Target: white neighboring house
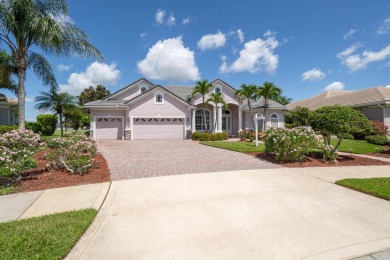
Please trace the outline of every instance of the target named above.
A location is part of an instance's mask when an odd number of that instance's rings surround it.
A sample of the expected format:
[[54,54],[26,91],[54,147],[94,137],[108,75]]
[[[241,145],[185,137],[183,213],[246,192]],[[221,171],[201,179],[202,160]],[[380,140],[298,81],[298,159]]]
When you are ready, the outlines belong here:
[[[230,135],[236,135],[241,129],[253,129],[252,117],[249,112],[246,102],[234,96],[236,89],[220,79],[212,81],[212,87],[204,99],[208,100],[209,94],[221,92],[227,104],[226,109],[220,105],[210,104],[205,107],[205,114],[203,111],[202,96],[198,94],[192,97],[193,86],[166,86],[156,85],[145,79],[141,78],[103,99],[86,104],[82,107],[90,109],[91,121],[91,136],[95,139],[126,139],[130,140],[143,139],[184,139],[189,137],[191,133],[197,131],[226,132]],[[267,126],[278,127],[284,127],[284,114],[286,107],[274,101],[270,101],[270,105],[264,118]],[[264,101],[260,99],[251,103],[253,110],[253,115],[257,114],[262,117]],[[263,125],[261,120],[258,125]],[[204,121],[208,122],[205,127]]]
[[0,125],[17,125],[18,123],[18,102],[15,100],[8,98],[3,94],[0,93]]

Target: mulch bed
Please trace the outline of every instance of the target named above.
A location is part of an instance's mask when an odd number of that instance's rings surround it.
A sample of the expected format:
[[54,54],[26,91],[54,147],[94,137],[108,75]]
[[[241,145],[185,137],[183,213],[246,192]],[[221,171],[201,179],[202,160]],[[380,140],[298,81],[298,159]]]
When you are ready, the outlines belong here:
[[332,162],[326,161],[322,158],[308,157],[305,161],[301,162],[291,162],[279,161],[275,160],[275,156],[273,154],[261,153],[248,153],[248,154],[257,158],[265,160],[270,162],[276,164],[286,167],[319,167],[342,166],[361,166],[384,165],[390,165],[390,162],[385,162],[373,159],[365,158],[357,156],[351,155],[345,156],[347,155],[340,155],[336,162]]
[[380,152],[367,154],[367,155],[379,157],[385,158],[389,158],[390,160],[390,147],[388,147],[386,146],[384,151]]
[[47,150],[36,153],[34,157],[37,162],[37,168],[28,170],[22,174],[22,179],[13,193],[22,192],[35,191],[56,188],[73,186],[96,183],[106,182],[110,182],[110,175],[107,163],[105,159],[101,154],[97,154],[94,159],[97,162],[98,168],[94,169],[90,172],[83,175],[74,174],[70,174],[66,172],[62,171],[47,171],[45,168],[47,161],[44,157],[48,151]]

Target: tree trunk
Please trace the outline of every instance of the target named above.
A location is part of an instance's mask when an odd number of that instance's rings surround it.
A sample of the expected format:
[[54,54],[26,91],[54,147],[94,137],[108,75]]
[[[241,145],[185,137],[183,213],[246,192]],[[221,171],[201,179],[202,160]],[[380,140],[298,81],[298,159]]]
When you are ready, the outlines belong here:
[[24,69],[18,69],[18,118],[19,130],[24,130],[25,128],[25,84],[24,86],[25,80],[26,70]]
[[343,139],[343,137],[342,135],[339,139],[339,140],[337,144],[332,151],[334,153],[337,151],[340,146]]
[[62,113],[59,114],[60,120],[60,125],[61,133],[61,137],[65,136],[63,134],[63,126],[62,117]]
[[252,120],[251,120],[253,124],[253,130],[254,128],[254,132],[256,127],[255,126],[254,117],[252,113],[251,105],[250,104],[250,99],[247,99],[248,105],[249,110],[251,117]]
[[264,112],[263,118],[264,117],[263,121],[263,125],[262,132],[266,131],[265,130],[266,124],[266,116],[267,108],[265,105]]
[[204,126],[204,130],[208,131],[206,130],[208,130],[207,127],[207,123],[205,109],[205,101],[204,94],[202,99],[203,103],[203,112]]

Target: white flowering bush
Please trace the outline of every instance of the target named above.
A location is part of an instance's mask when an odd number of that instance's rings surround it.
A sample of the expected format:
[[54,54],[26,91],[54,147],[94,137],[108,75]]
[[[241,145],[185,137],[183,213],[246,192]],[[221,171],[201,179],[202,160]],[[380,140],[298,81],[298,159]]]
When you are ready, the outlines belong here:
[[18,176],[22,170],[35,167],[36,163],[32,157],[35,151],[42,145],[40,135],[28,130],[18,131],[20,130],[12,130],[12,131],[5,133],[0,136],[0,174],[2,178],[9,178],[14,177],[14,179],[18,179]]
[[51,169],[61,170],[65,170],[70,173],[83,175],[88,172],[93,168],[97,166],[93,158],[97,152],[96,143],[87,136],[82,135],[80,136],[75,136],[68,138],[55,138],[51,139],[47,142],[48,147],[53,148],[46,157],[49,161],[48,168]]
[[331,161],[336,161],[338,157],[339,157],[338,152],[332,145],[327,145],[323,144],[322,150],[323,154],[323,158],[326,160]]
[[315,134],[313,130],[302,127],[298,127],[292,129],[274,128],[270,128],[265,131],[263,136],[265,143],[265,152],[271,153],[275,153],[275,159],[281,161],[300,161],[304,160],[311,149],[314,149],[320,146],[322,141],[321,137]]

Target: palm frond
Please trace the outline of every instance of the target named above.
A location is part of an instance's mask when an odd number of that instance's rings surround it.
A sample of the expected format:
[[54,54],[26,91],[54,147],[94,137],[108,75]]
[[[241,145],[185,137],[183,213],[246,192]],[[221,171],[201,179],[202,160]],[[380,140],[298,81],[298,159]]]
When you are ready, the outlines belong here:
[[37,53],[33,52],[31,52],[29,56],[29,60],[30,66],[34,72],[42,81],[44,85],[49,86],[52,88],[56,89],[58,88],[54,72],[50,64],[45,58],[45,57]]

